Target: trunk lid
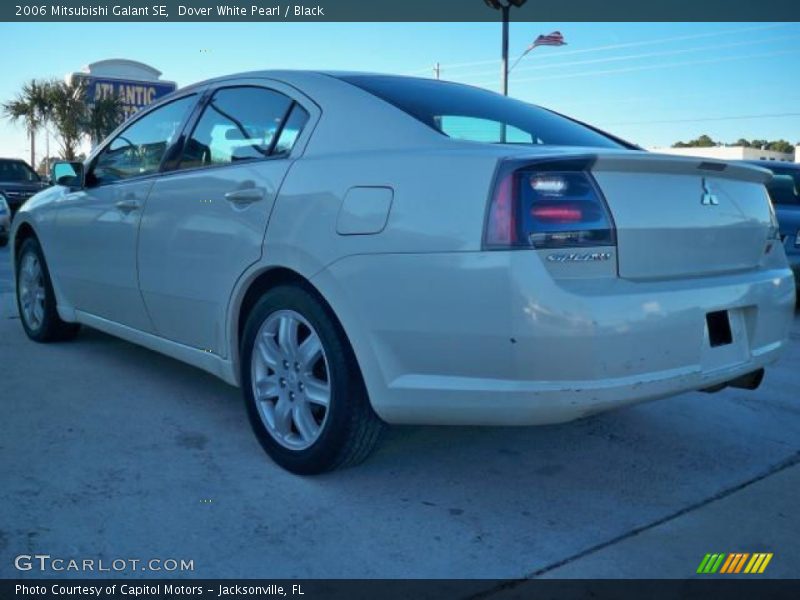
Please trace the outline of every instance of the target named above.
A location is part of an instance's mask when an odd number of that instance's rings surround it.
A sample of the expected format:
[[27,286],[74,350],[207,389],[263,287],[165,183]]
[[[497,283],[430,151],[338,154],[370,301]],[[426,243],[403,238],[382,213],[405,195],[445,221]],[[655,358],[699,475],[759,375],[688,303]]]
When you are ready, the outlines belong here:
[[591,170],[606,199],[617,228],[619,277],[638,280],[704,276],[757,268],[765,252],[771,226],[770,205],[764,184],[772,177],[769,172],[760,168],[704,159],[632,152],[599,154]]

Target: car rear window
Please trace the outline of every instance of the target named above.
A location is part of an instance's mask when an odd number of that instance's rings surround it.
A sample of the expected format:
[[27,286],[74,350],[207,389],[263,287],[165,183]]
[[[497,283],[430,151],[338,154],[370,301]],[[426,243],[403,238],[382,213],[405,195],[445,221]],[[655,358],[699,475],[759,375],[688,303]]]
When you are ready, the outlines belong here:
[[388,102],[439,132],[451,138],[490,143],[628,148],[632,146],[587,126],[537,106],[472,86],[433,80],[392,76],[349,75],[338,77]]

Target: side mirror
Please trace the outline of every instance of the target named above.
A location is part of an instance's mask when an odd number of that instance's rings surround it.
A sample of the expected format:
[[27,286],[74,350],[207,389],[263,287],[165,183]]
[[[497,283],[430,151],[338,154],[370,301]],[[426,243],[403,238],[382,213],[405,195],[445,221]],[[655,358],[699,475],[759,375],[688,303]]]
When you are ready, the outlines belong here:
[[51,170],[51,180],[54,184],[74,188],[80,188],[84,187],[84,166],[82,162],[72,162],[60,161],[53,164]]

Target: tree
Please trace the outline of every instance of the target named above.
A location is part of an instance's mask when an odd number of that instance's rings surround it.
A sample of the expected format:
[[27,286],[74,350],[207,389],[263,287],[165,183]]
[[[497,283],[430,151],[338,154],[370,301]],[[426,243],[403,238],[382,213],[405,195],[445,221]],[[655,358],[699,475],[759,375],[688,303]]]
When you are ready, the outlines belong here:
[[766,149],[778,152],[787,153],[794,153],[794,146],[786,140],[781,139],[776,141],[769,142]]
[[706,147],[713,147],[719,144],[707,135],[703,134],[696,139],[688,142],[684,142],[680,141],[673,144],[673,147],[678,148]]
[[[783,139],[775,141],[770,141],[763,139],[748,140],[740,137],[736,142],[724,145],[731,147],[742,147],[769,150],[788,154],[795,152],[795,146]],[[671,147],[678,148],[707,147],[717,146],[719,142],[716,142],[706,135],[701,135],[697,139],[686,142],[678,141]],[[800,142],[796,145],[800,146]]]
[[95,140],[101,140],[114,130],[125,119],[124,107],[119,97],[113,96],[98,99],[93,102],[88,98],[86,80],[77,78],[68,82],[57,80],[50,81],[47,85],[47,102],[43,114],[45,119],[52,124],[59,142],[61,157],[66,160],[76,160],[82,137],[86,135]]
[[101,140],[114,130],[125,118],[123,102],[116,95],[100,98],[93,102],[87,96],[86,79],[77,78],[68,82],[54,79],[47,81],[32,80],[25,84],[15,99],[1,106],[5,116],[14,122],[24,123],[31,141],[31,166],[36,167],[35,146],[35,134],[41,126],[52,125],[59,143],[61,158],[75,161],[83,136],[87,135],[95,140]]
[[48,120],[53,126],[57,137],[59,141],[61,157],[66,160],[75,160],[82,136],[86,131],[86,84],[84,79],[75,79],[69,82],[57,80],[50,81],[47,85],[48,108],[46,114]]
[[107,97],[96,99],[93,104],[87,106],[84,127],[87,134],[94,140],[99,141],[105,138],[121,124],[125,117],[124,106],[118,96],[108,96]]
[[44,176],[48,175],[50,170],[50,166],[58,159],[57,157],[45,156],[40,160],[38,165],[35,170],[39,175]]
[[20,122],[24,124],[30,140],[30,163],[33,168],[36,164],[35,153],[35,136],[40,126],[46,119],[45,114],[47,110],[48,98],[47,88],[48,84],[35,80],[31,80],[24,84],[19,94],[11,101],[2,105],[2,109],[4,116],[13,122]]

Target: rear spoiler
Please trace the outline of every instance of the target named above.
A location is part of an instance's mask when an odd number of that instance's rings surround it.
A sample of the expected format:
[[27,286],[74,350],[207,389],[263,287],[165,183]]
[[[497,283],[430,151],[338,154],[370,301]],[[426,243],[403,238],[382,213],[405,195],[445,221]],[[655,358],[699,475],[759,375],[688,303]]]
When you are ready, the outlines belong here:
[[688,157],[654,153],[609,153],[599,152],[596,157],[593,169],[607,171],[648,172],[683,174],[697,174],[716,178],[729,179],[765,184],[769,182],[773,176],[772,172],[766,169],[752,165],[695,157]]

